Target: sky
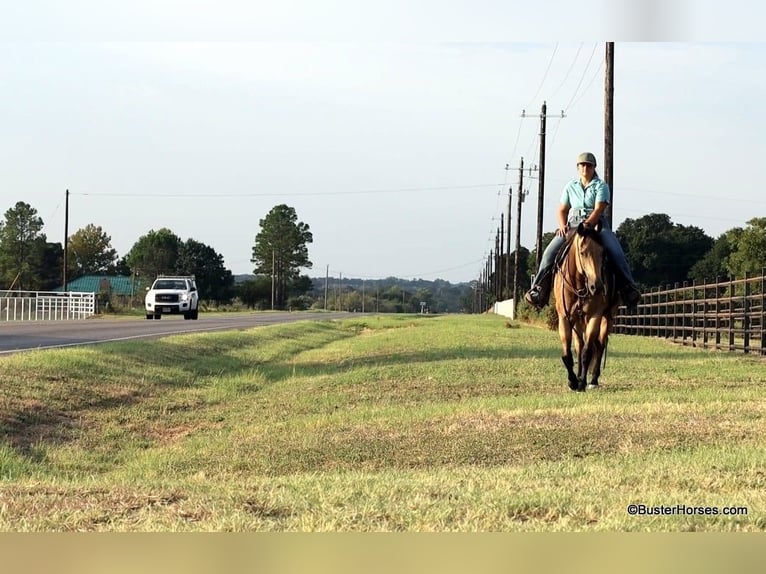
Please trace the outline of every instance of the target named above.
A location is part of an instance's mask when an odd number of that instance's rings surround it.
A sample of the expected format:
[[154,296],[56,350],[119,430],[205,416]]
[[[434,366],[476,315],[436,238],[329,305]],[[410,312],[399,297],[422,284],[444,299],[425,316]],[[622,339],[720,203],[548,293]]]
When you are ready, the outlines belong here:
[[[288,0],[281,2],[109,2],[32,0],[12,6],[0,25],[0,159],[0,211],[24,200],[39,212],[48,241],[63,242],[68,189],[70,234],[91,223],[103,228],[122,257],[143,234],[163,228],[214,247],[233,274],[252,273],[251,255],[260,220],[276,205],[287,204],[312,231],[309,276],[473,281],[480,275],[512,196],[511,231],[515,243],[520,160],[526,167],[540,165],[540,115],[543,102],[547,104],[543,231],[553,231],[560,190],[576,175],[575,160],[579,152],[592,151],[603,163],[605,40],[615,41],[613,225],[651,213],[667,213],[674,223],[697,226],[713,237],[766,213],[760,170],[766,150],[766,45],[758,41],[759,8],[734,0],[724,8],[711,2],[626,2],[535,3],[480,1],[369,2]],[[534,249],[540,184],[536,171],[525,170],[521,245]]]

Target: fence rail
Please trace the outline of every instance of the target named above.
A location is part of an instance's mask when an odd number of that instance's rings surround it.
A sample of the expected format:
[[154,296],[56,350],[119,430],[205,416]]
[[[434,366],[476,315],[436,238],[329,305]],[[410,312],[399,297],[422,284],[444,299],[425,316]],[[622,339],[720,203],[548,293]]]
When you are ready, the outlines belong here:
[[672,288],[657,288],[644,293],[642,300],[637,309],[629,311],[624,307],[620,308],[615,321],[614,333],[667,338],[676,343],[697,347],[766,355],[766,332],[764,328],[766,321],[766,271],[759,276],[709,283],[676,285]]
[[41,321],[85,319],[95,314],[95,294],[86,292],[50,292],[28,291],[0,291],[0,321]]

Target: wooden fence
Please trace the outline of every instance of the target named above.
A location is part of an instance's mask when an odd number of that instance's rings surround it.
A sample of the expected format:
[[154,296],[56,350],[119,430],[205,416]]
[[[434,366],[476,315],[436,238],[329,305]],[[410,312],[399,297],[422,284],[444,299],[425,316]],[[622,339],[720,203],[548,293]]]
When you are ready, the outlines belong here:
[[676,284],[673,288],[656,288],[644,293],[640,304],[632,312],[621,306],[615,321],[614,333],[666,338],[676,343],[704,348],[766,355],[766,332],[763,327],[766,322],[766,268],[760,276],[709,283]]

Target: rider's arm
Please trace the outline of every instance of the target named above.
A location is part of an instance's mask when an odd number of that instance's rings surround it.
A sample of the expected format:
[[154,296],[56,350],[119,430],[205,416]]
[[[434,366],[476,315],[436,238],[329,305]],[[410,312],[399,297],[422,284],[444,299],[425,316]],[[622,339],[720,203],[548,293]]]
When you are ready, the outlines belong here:
[[588,217],[584,222],[587,226],[595,228],[601,216],[608,206],[608,202],[597,202],[594,209]]
[[562,203],[559,206],[558,215],[558,219],[559,229],[557,230],[557,234],[564,235],[566,234],[567,226],[568,214],[570,210],[570,206]]

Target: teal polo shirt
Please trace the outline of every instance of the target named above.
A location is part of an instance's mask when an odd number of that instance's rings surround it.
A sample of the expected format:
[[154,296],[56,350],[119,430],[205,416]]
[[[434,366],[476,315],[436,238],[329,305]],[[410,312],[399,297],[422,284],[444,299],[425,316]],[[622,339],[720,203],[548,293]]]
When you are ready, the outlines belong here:
[[587,186],[583,187],[579,179],[575,179],[571,181],[565,186],[560,199],[560,203],[570,207],[569,218],[587,218],[594,209],[596,204],[600,202],[610,203],[610,190],[608,184],[598,177],[594,177]]

